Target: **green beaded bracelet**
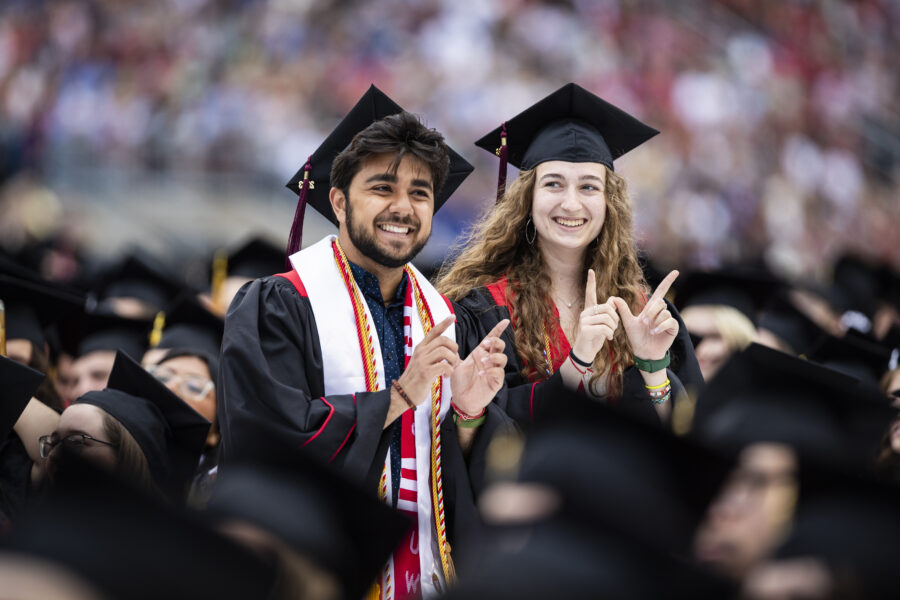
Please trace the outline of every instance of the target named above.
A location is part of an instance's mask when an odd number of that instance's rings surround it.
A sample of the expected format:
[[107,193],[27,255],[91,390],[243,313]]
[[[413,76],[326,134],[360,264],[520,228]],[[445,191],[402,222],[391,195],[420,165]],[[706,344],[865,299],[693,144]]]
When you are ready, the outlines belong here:
[[452,418],[454,422],[458,427],[465,428],[476,428],[483,424],[486,419],[486,413],[479,417],[474,419],[462,419],[455,411]]

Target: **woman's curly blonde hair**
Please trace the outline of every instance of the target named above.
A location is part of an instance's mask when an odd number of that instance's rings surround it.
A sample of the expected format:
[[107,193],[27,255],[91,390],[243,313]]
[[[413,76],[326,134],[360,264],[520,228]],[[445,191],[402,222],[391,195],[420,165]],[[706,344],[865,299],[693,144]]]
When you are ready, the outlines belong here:
[[[536,169],[521,172],[499,203],[489,208],[487,212],[458,243],[459,255],[449,264],[445,264],[438,276],[437,289],[452,300],[459,301],[474,289],[492,283],[505,275],[508,281],[506,301],[513,319],[515,347],[525,366],[523,375],[532,381],[542,379],[549,365],[544,356],[544,330],[553,344],[559,337],[560,324],[554,315],[553,301],[549,293],[551,280],[537,243],[531,244],[525,238],[526,225],[532,210]],[[607,168],[605,182],[606,217],[599,236],[587,247],[581,282],[586,282],[588,268],[593,268],[596,274],[597,297],[601,302],[611,296],[623,297],[636,315],[646,301],[648,288],[640,267],[632,230],[632,210],[624,179]],[[623,327],[619,327],[608,347],[611,351],[602,351],[594,358],[594,374],[590,382],[592,391],[611,365],[619,377],[609,382],[609,394],[620,395],[621,372],[632,363],[632,351]]]

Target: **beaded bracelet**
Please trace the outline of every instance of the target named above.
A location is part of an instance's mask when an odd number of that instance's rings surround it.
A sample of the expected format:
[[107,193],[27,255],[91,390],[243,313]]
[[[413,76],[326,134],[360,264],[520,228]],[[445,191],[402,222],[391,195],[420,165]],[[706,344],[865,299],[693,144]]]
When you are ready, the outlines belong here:
[[391,385],[398,393],[405,402],[406,402],[410,409],[416,410],[416,406],[411,400],[401,386],[397,380],[393,380]]

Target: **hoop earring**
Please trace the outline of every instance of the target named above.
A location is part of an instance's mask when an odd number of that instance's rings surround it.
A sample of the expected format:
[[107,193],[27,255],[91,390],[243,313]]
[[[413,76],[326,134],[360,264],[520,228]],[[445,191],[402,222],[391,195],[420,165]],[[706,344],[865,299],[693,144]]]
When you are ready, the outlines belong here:
[[[525,238],[529,245],[533,245],[536,238],[537,234],[536,228],[533,223],[531,217],[529,217],[526,222],[525,229]],[[529,237],[529,226],[531,226],[531,231],[533,232]]]

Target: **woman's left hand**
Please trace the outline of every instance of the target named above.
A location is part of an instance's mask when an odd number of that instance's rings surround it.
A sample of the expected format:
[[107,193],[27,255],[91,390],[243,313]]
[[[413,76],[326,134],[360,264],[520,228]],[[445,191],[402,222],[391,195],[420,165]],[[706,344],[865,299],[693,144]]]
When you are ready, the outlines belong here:
[[635,356],[648,360],[658,360],[663,358],[673,342],[679,331],[678,322],[666,308],[664,297],[679,274],[678,270],[672,270],[660,284],[639,314],[633,315],[628,305],[622,298],[616,297],[611,298],[621,319],[621,323],[625,330]]

